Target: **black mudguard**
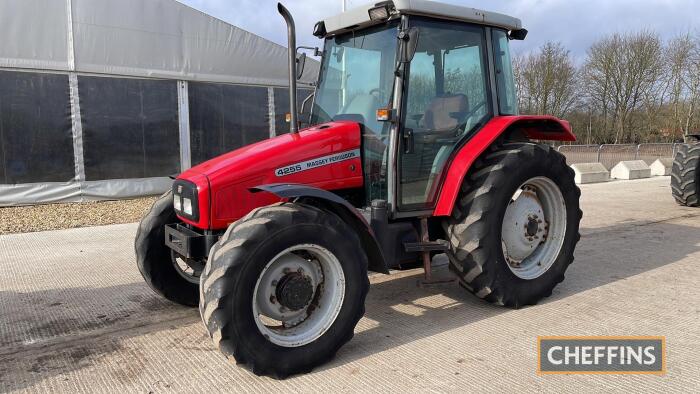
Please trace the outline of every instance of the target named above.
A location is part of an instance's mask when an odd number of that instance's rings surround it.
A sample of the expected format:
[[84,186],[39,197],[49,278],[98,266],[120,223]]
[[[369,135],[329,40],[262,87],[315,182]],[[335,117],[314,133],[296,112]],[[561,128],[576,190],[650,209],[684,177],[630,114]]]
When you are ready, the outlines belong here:
[[352,227],[358,234],[368,258],[368,270],[385,274],[389,274],[388,267],[377,239],[370,225],[354,206],[341,197],[329,191],[306,185],[300,184],[279,183],[275,184],[260,185],[250,189],[251,192],[263,191],[271,193],[279,197],[307,203],[333,212]]

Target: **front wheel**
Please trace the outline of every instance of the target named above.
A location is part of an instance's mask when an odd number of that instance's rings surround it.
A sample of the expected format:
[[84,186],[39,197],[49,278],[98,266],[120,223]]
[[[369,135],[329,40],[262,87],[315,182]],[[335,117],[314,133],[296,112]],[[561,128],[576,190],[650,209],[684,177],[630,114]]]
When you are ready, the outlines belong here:
[[257,209],[233,224],[219,242],[213,247],[200,284],[200,313],[207,330],[217,346],[227,356],[233,357],[237,363],[249,365],[254,373],[281,378],[293,374],[306,372],[332,358],[338,349],[352,338],[354,328],[364,313],[364,304],[369,285],[367,274],[367,259],[357,235],[336,215],[308,205],[293,203],[282,203]]
[[443,223],[451,245],[448,255],[451,269],[457,274],[462,285],[479,297],[494,303],[515,308],[533,304],[550,295],[554,287],[564,279],[564,273],[573,260],[573,253],[579,238],[579,225],[582,214],[579,208],[580,191],[574,182],[574,172],[567,166],[563,156],[548,146],[529,143],[507,143],[494,146],[477,161],[465,179],[459,199],[450,218]]
[[135,250],[138,269],[146,282],[154,291],[169,300],[182,305],[194,307],[198,305],[199,297],[199,277],[201,270],[198,265],[193,264],[190,266],[172,252],[165,243],[165,225],[176,223],[178,219],[173,208],[172,192],[168,191],[158,199],[154,203],[150,210],[140,223],[138,229],[135,241]]

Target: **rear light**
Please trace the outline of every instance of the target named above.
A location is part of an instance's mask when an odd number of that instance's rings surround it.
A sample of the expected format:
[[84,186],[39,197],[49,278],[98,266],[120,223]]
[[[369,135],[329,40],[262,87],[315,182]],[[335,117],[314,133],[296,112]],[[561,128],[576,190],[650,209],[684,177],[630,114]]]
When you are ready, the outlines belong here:
[[173,205],[175,210],[177,211],[181,211],[182,209],[182,203],[181,196],[177,194],[174,194],[173,201]]

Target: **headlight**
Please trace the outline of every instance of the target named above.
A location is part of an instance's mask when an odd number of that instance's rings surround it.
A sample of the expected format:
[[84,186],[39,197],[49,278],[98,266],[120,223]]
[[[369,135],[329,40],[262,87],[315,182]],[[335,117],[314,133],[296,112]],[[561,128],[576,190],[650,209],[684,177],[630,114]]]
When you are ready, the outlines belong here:
[[173,207],[178,216],[197,222],[199,219],[198,190],[196,185],[189,181],[179,179],[174,181],[172,190],[173,198]]
[[187,214],[188,215],[192,215],[193,213],[192,203],[191,199],[187,198],[183,198],[183,212]]
[[374,21],[377,20],[381,20],[389,18],[390,14],[389,6],[385,4],[379,7],[373,8],[368,10],[369,14],[370,20]]

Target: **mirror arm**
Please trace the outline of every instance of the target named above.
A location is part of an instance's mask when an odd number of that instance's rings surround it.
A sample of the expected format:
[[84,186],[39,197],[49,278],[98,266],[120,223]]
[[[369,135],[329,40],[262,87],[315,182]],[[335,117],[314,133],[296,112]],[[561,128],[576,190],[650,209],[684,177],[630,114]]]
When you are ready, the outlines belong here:
[[300,49],[304,49],[314,51],[314,52],[313,56],[320,57],[324,56],[323,55],[323,51],[321,51],[318,47],[298,46],[297,49],[297,53]]

